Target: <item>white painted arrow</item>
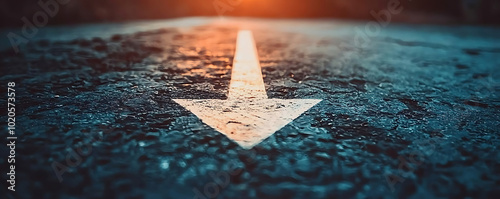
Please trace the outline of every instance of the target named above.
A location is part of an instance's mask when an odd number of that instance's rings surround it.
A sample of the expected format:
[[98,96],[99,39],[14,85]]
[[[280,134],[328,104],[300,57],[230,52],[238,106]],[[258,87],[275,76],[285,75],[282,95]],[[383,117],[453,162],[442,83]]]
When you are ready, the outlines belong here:
[[306,111],[321,101],[320,99],[268,99],[266,93],[257,52],[251,31],[243,30],[238,33],[235,57],[233,63],[231,78],[227,100],[211,99],[174,99],[174,101],[187,109],[197,116],[206,124],[225,135],[232,140],[239,144],[242,148],[249,149],[258,144],[289,123]]

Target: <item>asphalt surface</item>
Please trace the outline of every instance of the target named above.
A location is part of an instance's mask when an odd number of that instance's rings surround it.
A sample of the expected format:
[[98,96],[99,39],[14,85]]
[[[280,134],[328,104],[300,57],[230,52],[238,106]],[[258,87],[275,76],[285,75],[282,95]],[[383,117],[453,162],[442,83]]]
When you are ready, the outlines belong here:
[[[0,52],[2,73],[0,83],[16,82],[18,145],[16,161],[16,198],[316,198],[493,198],[500,194],[500,131],[500,29],[485,27],[412,25],[392,24],[358,45],[357,28],[364,29],[367,23],[325,20],[278,20],[194,18],[188,19],[117,24],[101,24],[70,27],[46,27],[17,54],[8,48]],[[268,97],[282,99],[324,99],[320,103],[252,149],[246,150],[203,123],[194,115],[171,99],[226,99],[237,35],[239,29],[252,29],[256,42]],[[4,185],[6,176],[2,174],[2,195],[7,192]],[[58,177],[54,165],[59,169],[68,168]],[[1,148],[2,157],[6,157],[8,152]],[[6,165],[6,158],[0,158],[1,165]],[[3,105],[0,112],[7,113]],[[6,105],[5,96],[0,101]]]

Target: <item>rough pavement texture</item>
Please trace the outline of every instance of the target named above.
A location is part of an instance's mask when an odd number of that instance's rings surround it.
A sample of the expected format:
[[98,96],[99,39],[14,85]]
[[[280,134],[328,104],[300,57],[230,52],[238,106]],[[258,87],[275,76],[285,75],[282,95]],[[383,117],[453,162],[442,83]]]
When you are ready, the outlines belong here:
[[[500,154],[499,149],[500,97],[500,47],[493,45],[500,40],[500,30],[469,27],[437,27],[396,25],[375,37],[363,48],[351,46],[341,47],[343,43],[352,43],[355,35],[329,34],[333,27],[312,24],[307,26],[311,34],[280,27],[275,28],[250,26],[254,33],[269,98],[291,99],[314,98],[324,100],[250,151],[244,150],[221,134],[200,122],[195,116],[170,99],[226,99],[238,26],[213,24],[188,28],[167,28],[103,37],[60,40],[55,32],[53,38],[30,42],[18,55],[8,50],[1,51],[2,82],[16,81],[18,144],[16,198],[195,198],[198,191],[199,197],[234,198],[422,198],[454,197],[492,198],[500,194]],[[54,161],[68,167],[60,183],[52,167]],[[81,154],[81,163],[70,166],[76,160],[69,158],[75,151]],[[5,165],[6,158],[0,158],[1,165]],[[350,26],[343,24],[339,32]],[[7,151],[1,151],[2,157],[6,157]],[[7,113],[4,105],[0,112]],[[226,184],[225,176],[231,176]]]

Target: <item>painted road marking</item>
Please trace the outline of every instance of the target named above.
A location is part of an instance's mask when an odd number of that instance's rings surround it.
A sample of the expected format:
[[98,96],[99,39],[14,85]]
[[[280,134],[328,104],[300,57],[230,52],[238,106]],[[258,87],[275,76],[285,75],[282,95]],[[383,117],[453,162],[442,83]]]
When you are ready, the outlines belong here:
[[321,99],[268,99],[262,75],[256,48],[251,31],[245,30],[238,31],[237,43],[227,100],[211,99],[174,99],[174,101],[193,113],[206,124],[218,131],[237,143],[243,148],[250,149],[298,117],[303,113],[321,101]]

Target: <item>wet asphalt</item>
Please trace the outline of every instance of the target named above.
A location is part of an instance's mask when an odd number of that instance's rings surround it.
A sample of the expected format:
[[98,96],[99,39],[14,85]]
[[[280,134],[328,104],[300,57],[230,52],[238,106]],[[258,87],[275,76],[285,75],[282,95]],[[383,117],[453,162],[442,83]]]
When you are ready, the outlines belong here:
[[[500,29],[487,27],[414,25],[392,24],[376,34],[365,30],[366,22],[315,20],[262,20],[225,18],[205,21],[195,25],[183,26],[164,24],[155,21],[138,24],[110,24],[108,29],[101,29],[102,24],[71,27],[48,27],[18,53],[6,49],[0,52],[1,82],[16,81],[18,141],[16,198],[316,198],[493,198],[500,194],[500,97]],[[194,115],[171,99],[226,99],[237,35],[239,29],[252,29],[255,38],[268,97],[283,99],[324,99],[320,103],[252,149],[246,150],[203,123]],[[7,152],[2,147],[1,156],[6,157]],[[6,158],[0,158],[1,165],[5,165]],[[4,105],[0,112],[7,113]],[[360,31],[368,37],[358,36]]]

